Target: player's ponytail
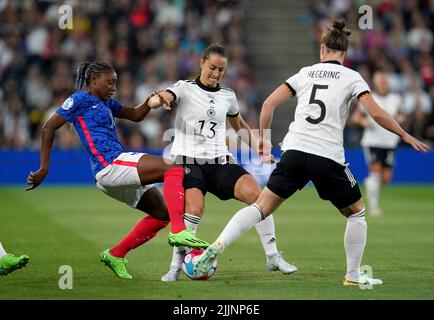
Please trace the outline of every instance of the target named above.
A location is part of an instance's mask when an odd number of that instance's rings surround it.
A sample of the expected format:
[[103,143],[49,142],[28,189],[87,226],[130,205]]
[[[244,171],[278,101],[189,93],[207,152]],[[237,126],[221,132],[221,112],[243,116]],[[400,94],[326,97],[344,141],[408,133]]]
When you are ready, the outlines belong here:
[[324,32],[322,36],[321,43],[325,45],[329,49],[337,51],[346,51],[348,48],[348,38],[351,34],[351,32],[346,26],[346,22],[342,20],[340,21],[334,21],[333,25],[333,29],[328,29]]
[[77,69],[77,74],[75,84],[76,91],[83,90],[90,82],[92,74],[94,74],[98,76],[103,73],[108,72],[112,72],[115,70],[110,65],[104,62],[81,62]]
[[81,90],[85,87],[87,83],[86,78],[86,71],[91,64],[90,62],[81,62],[77,69],[77,73],[76,77],[75,86],[76,91],[80,91]]

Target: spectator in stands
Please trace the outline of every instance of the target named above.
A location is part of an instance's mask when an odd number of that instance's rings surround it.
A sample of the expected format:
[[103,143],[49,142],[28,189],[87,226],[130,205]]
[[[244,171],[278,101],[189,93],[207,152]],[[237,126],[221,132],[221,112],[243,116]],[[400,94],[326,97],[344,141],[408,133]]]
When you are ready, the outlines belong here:
[[[115,66],[119,73],[130,72],[134,77],[129,84],[137,96],[138,87],[144,83],[154,82],[156,87],[161,88],[176,79],[189,77],[196,74],[200,53],[206,44],[214,40],[229,44],[230,54],[235,50],[240,51],[241,55],[233,53],[246,65],[245,51],[237,49],[243,47],[242,38],[238,35],[240,27],[239,21],[242,17],[243,2],[216,2],[194,1],[188,2],[169,0],[162,1],[148,0],[133,1],[123,0],[121,1],[81,1],[73,2],[73,30],[62,30],[58,27],[59,7],[62,3],[52,3],[45,1],[24,2],[20,1],[7,1],[0,9],[0,83],[4,92],[7,82],[12,80],[24,85],[22,90],[18,90],[18,98],[22,104],[22,126],[30,128],[29,133],[19,140],[9,140],[6,147],[4,138],[0,138],[0,148],[9,147],[27,147],[37,145],[38,129],[49,108],[57,101],[57,96],[73,91],[72,75],[78,61],[89,60],[102,60]],[[132,141],[137,144],[138,138],[129,139],[129,134],[136,135],[138,129],[126,122],[121,125],[126,136],[125,142]],[[151,146],[162,146],[161,134],[145,138]],[[171,127],[171,117],[165,117],[154,119],[160,121],[162,129]],[[3,94],[4,105],[10,105],[16,98],[8,94]],[[6,116],[12,117],[11,109],[3,108],[2,119]],[[73,143],[63,144],[64,140],[59,141],[61,147],[70,147],[79,144]],[[232,81],[245,76],[239,72]],[[255,90],[253,81],[246,90]],[[148,69],[143,73],[143,66],[152,66],[152,70]],[[255,105],[253,113],[259,107]],[[127,79],[122,75],[119,79]]]

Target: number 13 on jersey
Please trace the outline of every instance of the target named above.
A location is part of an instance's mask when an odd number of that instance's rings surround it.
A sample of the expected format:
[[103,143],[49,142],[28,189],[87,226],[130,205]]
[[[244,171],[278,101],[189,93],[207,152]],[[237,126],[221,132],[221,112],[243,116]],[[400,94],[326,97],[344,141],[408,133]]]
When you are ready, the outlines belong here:
[[215,129],[215,128],[218,123],[211,121],[208,123],[206,123],[206,120],[198,120],[198,131],[195,127],[195,131],[194,132],[196,136],[201,136],[199,137],[211,139],[215,137],[216,134]]

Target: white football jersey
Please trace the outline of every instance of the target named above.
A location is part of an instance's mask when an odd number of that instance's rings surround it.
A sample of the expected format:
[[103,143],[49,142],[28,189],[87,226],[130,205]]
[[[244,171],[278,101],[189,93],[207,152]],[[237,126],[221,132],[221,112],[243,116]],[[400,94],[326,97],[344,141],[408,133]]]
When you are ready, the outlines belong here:
[[179,155],[191,157],[208,159],[215,158],[229,154],[226,142],[226,116],[237,116],[239,113],[239,108],[236,96],[233,90],[222,86],[211,88],[205,86],[198,80],[181,80],[166,89],[174,94],[176,98],[175,138],[170,153],[173,158]]
[[[362,136],[361,145],[365,147],[373,147],[390,149],[394,149],[397,145],[400,140],[399,136],[387,130],[382,127],[372,119],[362,107],[363,111],[366,115],[370,125],[364,129],[363,138]],[[402,100],[400,95],[393,93],[389,93],[385,96],[381,96],[373,92],[373,97],[380,107],[388,113],[391,117],[396,118],[402,105]]]
[[345,163],[343,144],[343,132],[349,112],[349,107],[352,99],[357,98],[370,91],[368,86],[359,73],[343,66],[336,61],[327,61],[302,68],[298,73],[286,80],[289,89],[297,96],[298,102],[295,113],[295,119],[291,124],[281,146],[282,150],[297,150],[331,159],[341,164]]

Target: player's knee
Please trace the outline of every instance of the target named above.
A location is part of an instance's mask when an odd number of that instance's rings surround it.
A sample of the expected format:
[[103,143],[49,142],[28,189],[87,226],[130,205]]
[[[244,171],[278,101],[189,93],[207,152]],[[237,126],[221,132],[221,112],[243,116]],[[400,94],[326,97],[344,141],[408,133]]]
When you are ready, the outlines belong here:
[[342,209],[340,209],[340,212],[346,217],[348,217],[354,214],[360,213],[365,210],[365,207],[362,200],[361,199],[356,202]]
[[240,194],[235,194],[235,197],[240,200],[250,205],[256,202],[261,192],[261,190],[258,185],[251,184],[249,185],[245,185],[241,188],[240,192],[237,192]]
[[201,217],[203,215],[204,207],[200,205],[194,204],[190,205],[189,205],[187,209],[187,206],[185,211],[189,214],[194,216]]
[[261,193],[261,189],[257,186],[251,186],[249,187],[244,189],[244,194],[245,202],[247,202],[249,204],[255,203]]
[[153,215],[156,219],[169,222],[170,221],[170,217],[166,206],[164,205],[166,204],[160,204],[158,207],[153,210],[152,217]]
[[248,193],[246,198],[246,202],[251,205],[251,204],[255,203],[258,198],[260,194],[260,189],[253,188],[249,191],[247,191]]

